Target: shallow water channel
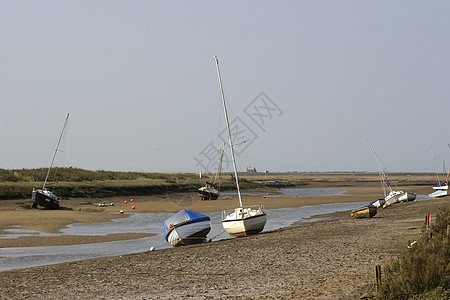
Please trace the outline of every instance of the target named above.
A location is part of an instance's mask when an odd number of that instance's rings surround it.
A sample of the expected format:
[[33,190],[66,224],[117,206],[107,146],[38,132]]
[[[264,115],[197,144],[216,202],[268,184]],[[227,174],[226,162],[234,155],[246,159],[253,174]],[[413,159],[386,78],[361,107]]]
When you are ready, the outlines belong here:
[[[0,270],[9,270],[81,260],[100,257],[123,255],[147,251],[152,247],[158,250],[171,247],[165,240],[163,234],[163,221],[173,214],[171,213],[131,213],[128,218],[113,219],[109,222],[95,223],[77,223],[69,225],[56,234],[52,234],[17,228],[5,230],[8,234],[0,235],[0,238],[13,238],[25,236],[89,235],[104,235],[118,233],[149,233],[157,235],[139,239],[89,244],[58,246],[0,248]],[[367,202],[350,202],[344,203],[325,204],[293,208],[267,209],[267,221],[264,231],[272,230],[286,227],[296,222],[308,222],[315,221],[309,217],[316,215],[349,210],[368,204]],[[213,241],[231,238],[223,229],[221,223],[221,212],[203,213],[211,217],[211,231],[208,235]],[[344,193],[340,190],[333,188],[317,189],[294,189],[284,190],[283,194],[291,196],[308,196],[312,194],[317,195],[338,195]],[[317,190],[322,190],[322,194]]]

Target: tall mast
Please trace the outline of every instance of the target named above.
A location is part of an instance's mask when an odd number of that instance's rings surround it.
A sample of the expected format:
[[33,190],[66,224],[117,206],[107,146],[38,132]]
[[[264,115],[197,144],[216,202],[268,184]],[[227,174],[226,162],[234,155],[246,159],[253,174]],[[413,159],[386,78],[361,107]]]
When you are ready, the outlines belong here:
[[219,161],[216,173],[213,184],[214,187],[215,185],[218,181],[220,176],[222,165],[222,161],[224,153],[225,147],[224,147],[221,149]]
[[380,176],[382,181],[383,191],[386,197],[386,194],[384,186],[388,187],[391,193],[392,191],[392,187],[391,189],[390,183],[384,170],[381,164],[377,154],[370,139],[368,139],[369,144],[374,155],[376,160],[379,171]]
[[46,184],[52,167],[58,150],[60,143],[62,139],[67,122],[69,117],[69,113],[68,113],[65,120],[63,127],[61,132],[55,149],[50,166],[49,166],[47,174],[42,189],[44,189]]
[[431,150],[431,155],[432,157],[433,163],[435,170],[438,182],[438,186],[441,186],[439,175],[435,160],[433,151],[431,148],[430,152]]
[[222,101],[224,112],[227,129],[230,148],[233,165],[236,183],[239,200],[239,203],[241,208],[243,207],[241,193],[240,191],[238,175],[236,166],[235,157],[232,141],[232,138],[229,123],[225,100],[222,83],[219,67],[219,64],[217,56],[214,56],[215,62],[216,60],[216,65],[219,82]]

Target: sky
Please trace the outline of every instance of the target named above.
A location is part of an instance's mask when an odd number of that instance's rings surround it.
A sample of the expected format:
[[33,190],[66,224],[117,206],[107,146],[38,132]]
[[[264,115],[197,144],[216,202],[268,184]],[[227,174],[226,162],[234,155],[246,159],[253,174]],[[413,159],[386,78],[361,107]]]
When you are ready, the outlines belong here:
[[[95,170],[181,172],[214,171],[218,161],[218,151],[226,140],[224,118],[214,55],[218,57],[239,171],[250,165],[261,171],[377,171],[377,165],[367,139],[371,140],[384,168],[393,172],[435,172],[431,150],[440,171],[445,160],[450,167],[449,131],[450,90],[450,1],[312,1],[119,1],[115,0],[79,1],[20,1],[0,0],[0,169],[38,168],[47,166],[67,113],[70,113],[60,165]],[[230,171],[229,148],[225,148],[224,169]]]

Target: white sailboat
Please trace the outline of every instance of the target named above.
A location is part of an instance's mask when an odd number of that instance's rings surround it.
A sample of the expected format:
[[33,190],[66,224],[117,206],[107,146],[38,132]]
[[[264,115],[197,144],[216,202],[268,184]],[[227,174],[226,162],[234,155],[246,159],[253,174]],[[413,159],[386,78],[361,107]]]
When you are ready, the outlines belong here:
[[222,224],[224,229],[232,236],[245,236],[258,233],[263,230],[267,220],[266,213],[264,212],[262,204],[253,206],[244,207],[243,205],[242,198],[239,186],[239,179],[237,171],[232,139],[223,89],[218,60],[217,56],[214,57],[216,65],[220,88],[221,97],[223,106],[228,135],[228,139],[230,148],[237,190],[239,201],[239,207],[238,207],[231,211],[222,211]]
[[54,152],[51,163],[48,169],[42,188],[33,188],[32,195],[33,204],[32,205],[33,208],[37,208],[38,205],[48,209],[58,209],[60,206],[60,197],[58,197],[51,191],[46,188],[46,186],[49,176],[51,170],[53,166],[54,161],[59,148],[60,143],[62,139],[67,123],[69,116],[69,112],[67,115]]
[[[402,202],[411,201],[415,200],[417,194],[401,191],[394,191],[391,186],[390,182],[387,175],[382,166],[373,146],[372,141],[368,140],[370,146],[375,157],[379,171],[382,186],[385,198],[383,204],[383,199],[379,199],[371,203],[373,205],[378,207],[381,206],[384,208],[398,202]],[[389,192],[386,196],[386,187]]]
[[[431,151],[433,162],[435,169],[438,182],[438,184],[439,185],[431,187],[435,190],[434,192],[429,194],[428,196],[434,198],[447,196],[449,191],[448,189],[449,185],[450,167],[449,169],[445,180],[441,182],[440,180],[435,161],[433,151]],[[443,167],[444,173],[446,169],[445,166],[445,162],[443,162]],[[449,147],[450,149],[450,144]]]

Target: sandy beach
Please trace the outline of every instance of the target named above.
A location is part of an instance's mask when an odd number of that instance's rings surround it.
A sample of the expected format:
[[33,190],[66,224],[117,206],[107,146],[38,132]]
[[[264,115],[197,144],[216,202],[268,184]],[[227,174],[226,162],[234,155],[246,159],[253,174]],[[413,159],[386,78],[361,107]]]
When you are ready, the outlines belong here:
[[[375,218],[355,220],[346,211],[325,216],[320,222],[298,224],[290,227],[245,238],[231,239],[205,244],[126,255],[0,272],[4,282],[0,287],[0,299],[84,299],[88,298],[105,299],[220,299],[224,298],[241,299],[269,298],[278,299],[358,299],[365,293],[369,293],[374,289],[375,265],[383,265],[403,251],[409,241],[420,233],[427,211],[435,216],[439,208],[449,203],[447,198],[392,205],[386,209],[379,209]],[[98,207],[93,205],[99,199],[77,199],[63,200],[61,210],[53,211],[29,209],[30,200],[0,201],[0,230],[20,226],[25,228],[54,233],[68,224],[79,222],[84,223],[106,221],[127,216],[116,213],[121,210],[128,212],[175,212],[185,208],[201,211],[218,211],[235,206],[236,199],[232,197],[215,201],[200,201],[189,194],[176,194],[159,196],[133,198],[132,205],[129,198],[120,198],[100,200],[115,206]],[[339,196],[291,197],[245,197],[245,204],[263,203],[266,208],[291,207],[326,203],[371,201],[380,196],[381,188],[374,183],[359,187],[347,187],[347,192]],[[41,238],[27,237],[16,239],[0,239],[0,247],[23,247],[41,245],[58,245],[99,242],[126,239],[135,239],[142,236],[136,233],[101,236],[58,236]],[[401,189],[427,195],[430,186],[408,186]]]

